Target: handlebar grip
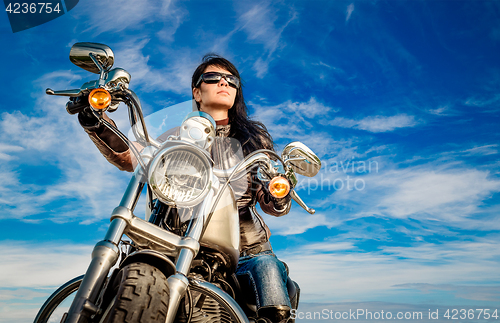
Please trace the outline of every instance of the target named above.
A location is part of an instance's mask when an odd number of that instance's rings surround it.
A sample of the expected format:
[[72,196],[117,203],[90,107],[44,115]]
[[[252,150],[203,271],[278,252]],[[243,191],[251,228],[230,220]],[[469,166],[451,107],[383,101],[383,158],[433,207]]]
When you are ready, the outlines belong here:
[[89,106],[88,97],[89,96],[81,96],[79,97],[78,97],[73,100],[68,101],[66,104],[66,109],[68,113],[72,115],[78,113],[84,109]]

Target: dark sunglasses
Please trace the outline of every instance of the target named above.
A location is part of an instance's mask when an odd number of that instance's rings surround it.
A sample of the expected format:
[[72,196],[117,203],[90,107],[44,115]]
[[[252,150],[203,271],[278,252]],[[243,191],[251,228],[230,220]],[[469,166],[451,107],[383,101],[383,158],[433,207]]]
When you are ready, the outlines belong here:
[[208,72],[201,75],[195,86],[196,88],[200,85],[202,81],[208,84],[217,84],[223,77],[228,84],[228,85],[234,88],[238,89],[240,84],[240,82],[239,78],[233,75],[216,72]]

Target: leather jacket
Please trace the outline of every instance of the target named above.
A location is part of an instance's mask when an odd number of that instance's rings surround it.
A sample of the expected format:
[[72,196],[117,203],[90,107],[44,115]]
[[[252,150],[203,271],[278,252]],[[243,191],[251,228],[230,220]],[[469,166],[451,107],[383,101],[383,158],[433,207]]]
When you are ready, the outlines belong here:
[[[254,248],[267,242],[271,234],[269,229],[260,215],[254,211],[254,205],[259,202],[261,209],[266,213],[275,216],[282,216],[289,212],[291,205],[291,200],[289,195],[281,199],[276,199],[267,191],[266,186],[259,180],[254,172],[248,172],[246,182],[244,177],[242,182],[231,182],[232,187],[237,186],[236,191],[240,191],[238,195],[237,204],[239,212],[240,228],[240,246],[242,252],[246,250]],[[99,150],[109,162],[119,168],[120,170],[132,172],[134,168],[132,155],[129,148],[114,134],[106,128],[87,127],[80,121],[83,127]],[[227,141],[230,128],[230,125],[218,125],[216,129],[216,137],[212,149],[212,154],[216,167],[222,169],[228,168],[235,165],[239,160],[235,158],[234,149],[228,149]],[[160,141],[165,141],[167,136],[164,134],[157,139]],[[105,115],[104,118],[110,122],[115,123]]]

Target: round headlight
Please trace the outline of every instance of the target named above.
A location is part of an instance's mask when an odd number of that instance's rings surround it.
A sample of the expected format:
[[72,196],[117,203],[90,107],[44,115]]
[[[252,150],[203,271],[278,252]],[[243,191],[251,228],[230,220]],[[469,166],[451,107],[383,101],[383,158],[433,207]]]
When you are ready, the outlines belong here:
[[201,152],[197,148],[184,145],[180,145],[167,148],[160,152],[153,160],[148,175],[150,186],[159,199],[168,204],[174,204],[178,206],[190,206],[198,204],[205,196],[211,187],[212,168],[208,158]]

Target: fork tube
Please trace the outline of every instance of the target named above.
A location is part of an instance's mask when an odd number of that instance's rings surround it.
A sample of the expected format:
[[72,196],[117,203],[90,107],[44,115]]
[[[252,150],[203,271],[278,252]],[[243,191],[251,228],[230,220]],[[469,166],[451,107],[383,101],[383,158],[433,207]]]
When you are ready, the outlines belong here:
[[[196,211],[198,214],[193,221],[187,234],[187,237],[191,238],[199,242],[203,229],[205,220],[213,199],[214,191],[210,190],[203,202],[200,206]],[[196,255],[191,249],[183,248],[179,253],[176,263],[176,271],[183,274],[183,275],[187,275],[191,266],[192,261]]]
[[[119,257],[119,252],[118,245],[127,226],[127,222],[123,219],[115,218],[111,223],[105,236],[104,240],[97,243],[92,252],[92,260],[88,268],[81,284],[70,307],[65,323],[80,323],[87,322],[91,316],[96,313],[98,309],[95,304],[105,280],[111,267],[115,264]],[[144,185],[142,169],[138,166],[119,205],[133,210],[137,202]]]
[[132,211],[134,210],[140,196],[140,194],[145,184],[145,176],[139,164],[136,168],[133,176],[129,183],[127,188],[125,192],[119,205],[129,209]]
[[[170,323],[174,322],[177,311],[180,301],[185,295],[189,282],[185,276],[188,274],[193,260],[196,255],[191,249],[184,248],[179,251],[179,255],[176,262],[176,274],[168,277],[167,282],[170,291],[167,315],[165,322]],[[197,216],[193,220],[186,237],[198,241],[200,239],[207,213],[212,203],[214,193],[211,189],[203,202],[195,212],[197,212]]]

